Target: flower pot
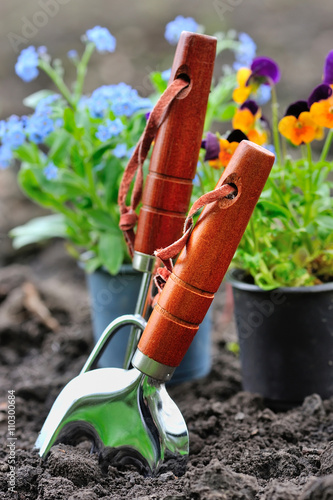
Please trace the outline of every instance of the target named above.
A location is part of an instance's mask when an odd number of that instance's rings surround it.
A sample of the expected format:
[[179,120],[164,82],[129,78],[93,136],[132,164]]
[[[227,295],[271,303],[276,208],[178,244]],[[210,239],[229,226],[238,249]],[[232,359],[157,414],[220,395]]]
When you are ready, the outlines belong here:
[[235,305],[235,315],[239,340],[243,387],[247,391],[261,394],[270,406],[276,409],[286,409],[300,404],[307,395],[317,392],[323,399],[333,395],[333,283],[299,288],[280,288],[269,291],[262,290],[258,286],[241,281],[242,275],[240,271],[233,270],[228,276],[232,286]]
[[[108,324],[121,315],[134,313],[141,282],[142,274],[136,271],[129,265],[123,265],[118,275],[112,276],[107,271],[100,269],[91,274],[86,274],[87,283],[91,298],[93,332],[95,343]],[[206,317],[200,326],[199,330],[181,364],[174,373],[171,383],[178,383],[203,377],[209,373],[211,366],[211,315],[209,310]],[[99,362],[99,367],[122,367],[130,331],[130,327],[125,327],[114,337],[106,349]]]

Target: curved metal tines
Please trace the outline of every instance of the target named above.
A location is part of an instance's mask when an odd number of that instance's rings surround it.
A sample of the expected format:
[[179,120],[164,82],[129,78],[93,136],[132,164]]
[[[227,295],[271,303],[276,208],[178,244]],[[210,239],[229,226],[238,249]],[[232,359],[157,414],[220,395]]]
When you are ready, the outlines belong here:
[[96,367],[97,363],[107,346],[118,331],[125,326],[131,325],[140,331],[143,331],[147,323],[143,317],[139,314],[129,314],[121,316],[113,321],[106,327],[84,365],[80,373],[80,375]]
[[153,379],[146,376],[136,369],[126,370],[118,368],[103,368],[91,370],[106,346],[116,332],[125,324],[134,324],[137,328],[144,329],[145,321],[140,315],[128,315],[120,318],[108,326],[89,357],[79,376],[70,381],[61,392],[55,402],[42,428],[35,445],[42,457],[46,458],[52,446],[58,443],[75,444],[85,439],[92,442],[92,451],[97,451],[104,470],[110,463],[123,467],[127,465],[135,466],[140,473],[147,475],[156,472],[166,455],[173,457],[175,465],[179,460],[183,462],[189,451],[188,431],[183,416],[167,392],[164,385]]
[[91,449],[91,453],[98,453],[99,457],[99,463],[103,473],[107,473],[109,465],[122,468],[128,466],[134,466],[140,474],[147,476],[151,474],[151,469],[146,459],[136,450],[130,446],[121,446],[117,447],[105,446],[100,438],[98,433],[92,424],[84,421],[73,421],[64,426],[54,444],[55,445],[62,443],[68,445],[76,445],[83,441],[90,441],[92,445]]
[[[172,453],[176,460],[187,455],[189,447],[187,427],[181,412],[169,396],[164,386],[145,376],[135,368],[129,371],[117,368],[104,368],[86,372],[73,379],[63,390],[58,397],[46,420],[36,443],[36,448],[40,449],[40,455],[45,458],[55,443],[64,442],[68,444],[75,444],[87,438],[93,443],[93,450],[98,451],[102,460],[119,460],[120,465],[130,464],[135,465],[141,473],[147,474],[147,463],[150,473],[156,473],[167,452]],[[127,461],[125,450],[132,448]],[[121,451],[118,453],[109,451],[114,449]]]

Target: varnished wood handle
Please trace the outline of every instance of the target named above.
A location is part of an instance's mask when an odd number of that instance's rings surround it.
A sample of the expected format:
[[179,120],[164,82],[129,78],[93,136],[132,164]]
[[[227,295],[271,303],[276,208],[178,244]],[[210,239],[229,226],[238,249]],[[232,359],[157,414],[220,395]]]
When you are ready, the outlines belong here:
[[217,185],[231,184],[237,187],[237,196],[233,199],[223,199],[207,205],[198,220],[186,245],[180,255],[153,311],[138,346],[140,352],[152,360],[170,367],[175,367],[179,365],[196,333],[226,272],[248,223],[254,208],[266,181],[274,161],[274,155],[267,150],[248,141],[242,141]]
[[179,77],[189,81],[189,85],[172,105],[170,112],[157,134],[150,163],[148,175],[142,199],[143,205],[140,211],[135,243],[135,251],[150,255],[158,248],[165,247],[180,237],[188,208],[192,190],[192,181],[195,175],[201,142],[207,105],[215,59],[216,47],[216,38],[195,33],[183,32],[178,43],[171,72],[170,82]]

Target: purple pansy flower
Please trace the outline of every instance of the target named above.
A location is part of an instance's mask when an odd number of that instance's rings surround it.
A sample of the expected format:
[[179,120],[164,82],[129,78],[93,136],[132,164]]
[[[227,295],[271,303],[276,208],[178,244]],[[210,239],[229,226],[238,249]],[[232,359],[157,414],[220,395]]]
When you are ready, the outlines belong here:
[[[220,142],[216,135],[208,132],[206,137],[201,144],[201,148],[205,149],[206,153],[203,161],[215,160],[219,157],[220,149]],[[229,143],[233,142],[237,142],[239,143],[243,140],[248,140],[247,136],[239,129],[236,129],[231,131],[231,133],[225,138]]]
[[333,83],[333,51],[330,51],[326,58],[324,66],[323,82],[329,84],[329,85]]
[[253,61],[251,65],[251,69],[252,73],[249,79],[250,80],[252,79],[259,80],[260,83],[268,85],[276,84],[280,79],[280,72],[279,67],[275,61],[267,57],[256,57]]
[[249,109],[249,110],[252,114],[254,116],[256,115],[259,109],[259,107],[257,103],[253,100],[248,100],[244,102],[240,107],[241,111],[243,109]]
[[301,113],[304,112],[308,112],[309,110],[309,106],[307,101],[303,100],[299,100],[289,105],[286,111],[284,116],[295,116],[297,119]]
[[232,142],[236,142],[240,143],[243,140],[247,140],[248,138],[241,130],[237,129],[235,129],[228,135],[226,139],[231,143]]
[[307,102],[309,107],[310,108],[313,103],[328,99],[332,94],[332,89],[329,84],[324,83],[319,85],[312,91],[312,92],[309,97]]
[[208,132],[206,136],[206,139],[202,141],[201,146],[202,148],[206,150],[204,161],[212,160],[218,158],[219,152],[220,152],[220,148],[219,141],[215,134]]

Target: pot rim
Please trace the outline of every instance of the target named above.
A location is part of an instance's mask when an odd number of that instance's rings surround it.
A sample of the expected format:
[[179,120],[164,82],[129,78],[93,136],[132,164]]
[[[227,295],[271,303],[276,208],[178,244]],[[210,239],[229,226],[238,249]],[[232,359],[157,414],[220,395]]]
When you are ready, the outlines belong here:
[[282,293],[288,294],[300,293],[298,294],[307,293],[317,293],[322,292],[333,291],[333,282],[315,285],[300,287],[278,287],[274,289],[265,290],[254,284],[247,283],[243,281],[236,275],[240,275],[245,272],[240,268],[235,268],[228,271],[226,278],[227,282],[231,284],[235,288],[246,291],[250,291],[260,293],[269,293],[274,291],[278,291]]
[[[98,268],[93,272],[98,272],[110,275],[111,276],[117,276],[120,274],[131,274],[135,275],[139,273],[138,271],[133,268],[132,264],[128,263],[122,263],[117,274],[116,275],[112,275],[104,266]],[[93,252],[90,251],[86,251],[80,255],[80,259],[77,261],[78,267],[88,274],[92,274],[86,271],[85,266],[85,262],[89,260],[90,258],[94,256]]]

